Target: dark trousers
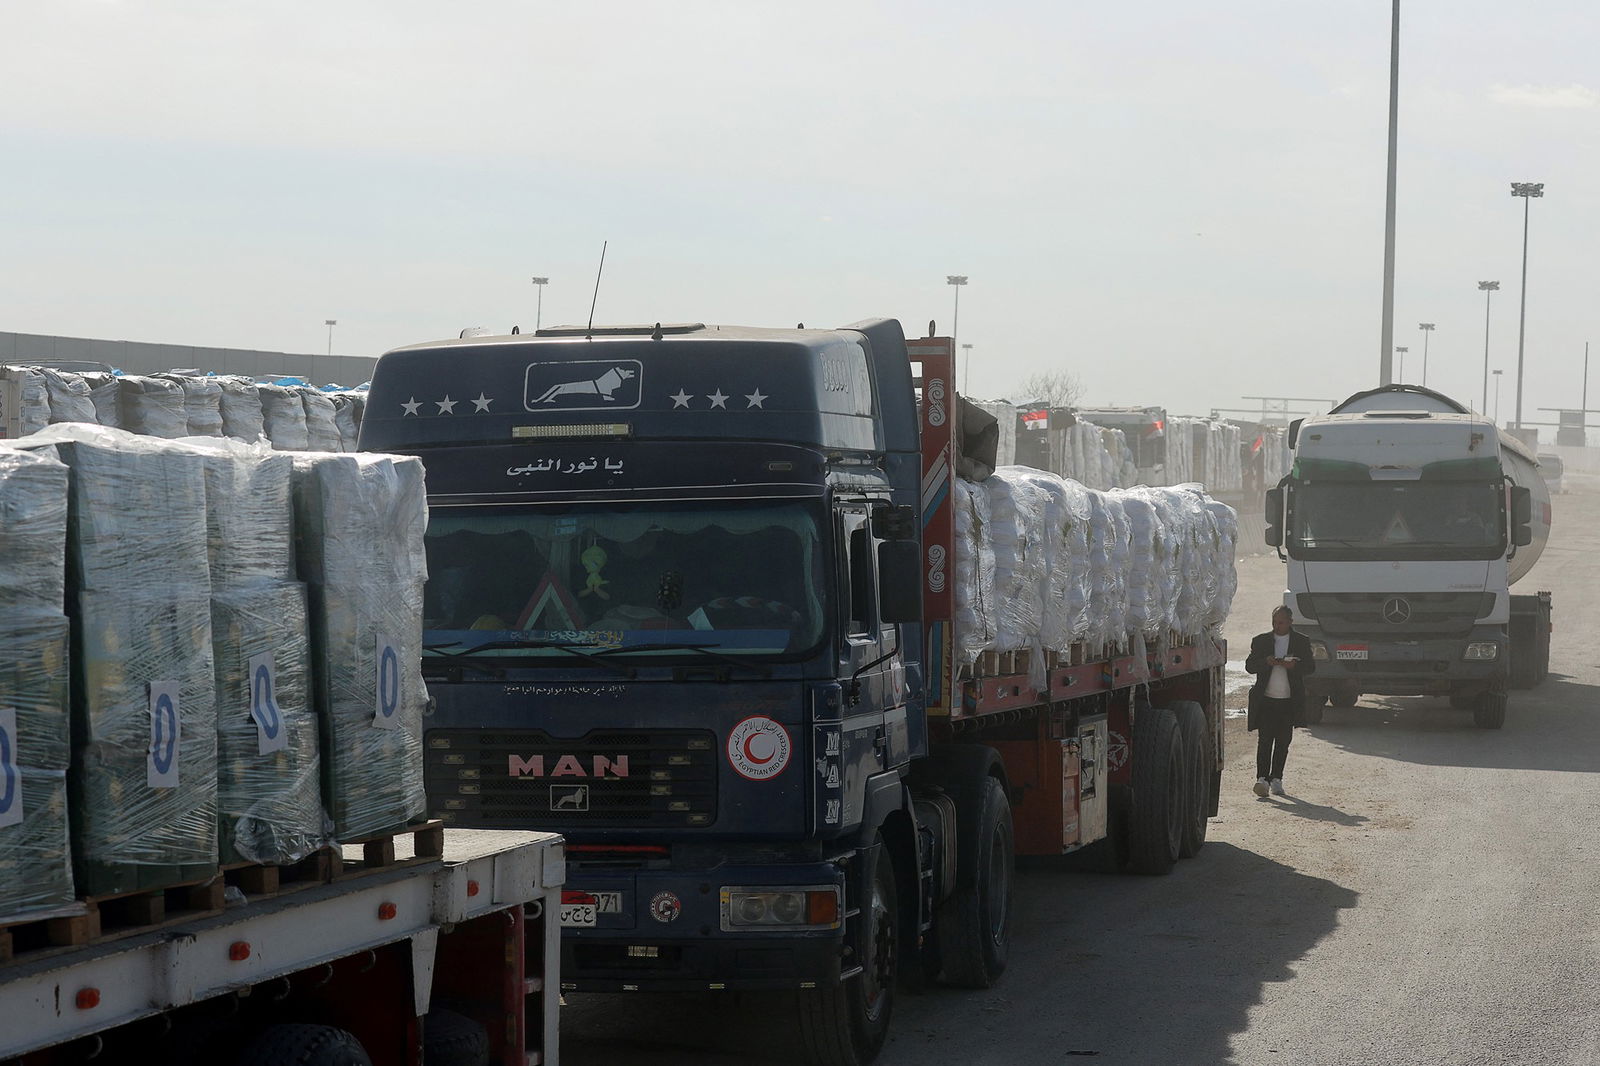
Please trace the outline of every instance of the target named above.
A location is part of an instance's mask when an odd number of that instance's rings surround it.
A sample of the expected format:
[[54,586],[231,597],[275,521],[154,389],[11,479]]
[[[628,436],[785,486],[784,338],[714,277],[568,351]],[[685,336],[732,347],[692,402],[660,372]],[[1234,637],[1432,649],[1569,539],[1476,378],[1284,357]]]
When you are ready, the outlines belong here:
[[1288,750],[1293,737],[1294,723],[1293,704],[1291,700],[1259,697],[1256,717],[1258,737],[1257,760],[1257,778],[1282,779]]

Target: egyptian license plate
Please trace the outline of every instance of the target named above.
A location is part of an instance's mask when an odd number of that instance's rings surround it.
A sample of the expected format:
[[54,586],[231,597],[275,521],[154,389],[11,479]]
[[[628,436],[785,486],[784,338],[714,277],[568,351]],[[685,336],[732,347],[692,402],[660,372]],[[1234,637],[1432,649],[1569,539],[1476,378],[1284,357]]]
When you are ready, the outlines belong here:
[[1369,656],[1369,649],[1367,645],[1359,645],[1350,644],[1335,646],[1335,659],[1340,660],[1367,660]]
[[578,890],[564,890],[559,914],[561,927],[569,928],[594,928],[599,914],[613,914],[621,912],[621,893],[617,891],[589,892]]

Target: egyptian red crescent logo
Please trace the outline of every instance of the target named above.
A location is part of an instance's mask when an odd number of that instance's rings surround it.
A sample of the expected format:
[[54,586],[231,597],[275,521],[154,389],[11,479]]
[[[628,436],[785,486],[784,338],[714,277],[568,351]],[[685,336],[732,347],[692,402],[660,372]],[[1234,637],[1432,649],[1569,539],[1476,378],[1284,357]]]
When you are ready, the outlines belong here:
[[727,758],[734,771],[749,780],[767,780],[781,773],[790,760],[793,749],[791,738],[783,725],[772,718],[758,715],[741,720],[729,733],[726,749]]

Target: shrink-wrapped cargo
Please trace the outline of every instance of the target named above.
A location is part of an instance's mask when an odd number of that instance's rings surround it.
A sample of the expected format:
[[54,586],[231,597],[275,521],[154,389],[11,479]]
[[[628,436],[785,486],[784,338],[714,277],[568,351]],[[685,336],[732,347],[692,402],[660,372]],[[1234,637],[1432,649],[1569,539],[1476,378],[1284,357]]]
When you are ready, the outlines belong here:
[[1017,476],[1016,471],[1027,468],[999,467],[993,476],[981,483],[989,498],[989,535],[994,555],[995,649],[1002,652],[1040,651],[1041,626],[1049,577],[1044,495],[1032,477]]
[[121,427],[119,375],[108,372],[92,371],[81,374],[82,379],[88,387],[90,399],[95,411],[95,421],[102,426]]
[[981,653],[994,647],[996,625],[994,601],[994,552],[988,536],[989,513],[988,496],[982,486],[958,477],[953,480],[955,643],[957,657],[962,665],[970,666]]
[[264,432],[275,449],[286,451],[305,451],[310,447],[306,421],[305,409],[298,390],[292,387],[269,384],[257,385],[262,412]]
[[427,517],[421,461],[373,454],[304,453],[294,456],[294,500],[297,564],[309,593],[314,671],[313,701],[324,729],[326,792],[339,839],[346,840],[395,830],[424,812],[420,718],[427,699],[420,672],[422,593],[427,571],[423,543]]
[[214,587],[265,581],[286,581],[293,577],[293,527],[291,507],[292,457],[274,451],[265,443],[247,444],[225,439],[187,440],[202,452],[205,475],[207,544],[211,579]]
[[137,375],[123,375],[117,378],[119,393],[119,425],[130,432],[142,435],[172,439],[188,435],[188,417],[185,408],[183,389],[176,381],[166,378]]
[[331,395],[335,406],[335,421],[342,443],[341,451],[356,451],[360,426],[364,413],[366,393],[354,391],[343,391]]
[[35,609],[58,614],[64,610],[68,470],[51,449],[27,450],[0,447],[0,617],[14,610]]
[[182,391],[186,425],[186,435],[201,437],[223,437],[223,420],[221,412],[222,387],[218,378],[206,376],[167,374],[158,376],[176,383]]
[[[74,894],[69,828],[67,772],[70,760],[70,729],[68,683],[68,621],[62,613],[34,608],[0,611],[0,758],[0,920],[70,903]],[[0,482],[0,500],[9,488]]]
[[319,724],[310,701],[311,670],[304,586],[295,582],[273,581],[217,588],[211,602],[219,722],[218,751],[219,844],[222,862],[294,863],[331,842],[332,826],[323,806]]
[[[0,404],[0,413],[12,408],[15,412],[17,437],[34,433],[44,428],[50,421],[49,393],[45,377],[38,369],[19,366],[0,366],[0,397],[5,399]],[[0,421],[0,433],[5,430],[5,423]]]
[[248,443],[256,443],[264,434],[263,412],[258,387],[247,379],[236,377],[219,378],[219,407],[223,425],[223,434],[230,438]]
[[39,373],[45,378],[50,411],[49,421],[53,423],[70,422],[98,423],[98,417],[88,384],[80,374],[60,371],[49,368],[39,368]]
[[1237,588],[1237,576],[1235,562],[1238,526],[1237,512],[1225,503],[1207,497],[1203,504],[1212,516],[1217,541],[1215,550],[1217,586],[1213,600],[1207,613],[1206,624],[1213,629],[1219,629],[1228,617]]
[[336,420],[336,408],[330,396],[314,388],[298,389],[305,412],[309,450],[336,452],[345,450]]
[[1160,513],[1151,499],[1136,488],[1118,493],[1129,522],[1131,540],[1128,573],[1129,631],[1151,638],[1164,634],[1167,630],[1171,599],[1170,587],[1171,577],[1167,567],[1169,551]]

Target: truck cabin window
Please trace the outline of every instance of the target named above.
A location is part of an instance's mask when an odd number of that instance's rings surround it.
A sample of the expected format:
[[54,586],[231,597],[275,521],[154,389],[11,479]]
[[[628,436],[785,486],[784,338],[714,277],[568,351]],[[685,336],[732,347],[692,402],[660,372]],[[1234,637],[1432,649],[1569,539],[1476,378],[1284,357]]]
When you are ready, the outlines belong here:
[[1498,482],[1436,481],[1375,482],[1306,482],[1294,488],[1289,548],[1296,558],[1337,560],[1374,559],[1492,559],[1504,553],[1504,487]]
[[434,509],[426,538],[428,572],[424,608],[425,643],[437,654],[453,654],[494,642],[480,654],[570,663],[574,657],[560,646],[615,650],[622,659],[630,646],[666,658],[694,658],[696,646],[724,655],[766,656],[803,653],[818,644],[823,633],[822,572],[824,555],[816,515],[799,503],[755,503],[745,505],[652,503],[549,509]]

